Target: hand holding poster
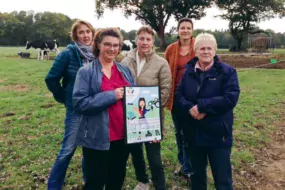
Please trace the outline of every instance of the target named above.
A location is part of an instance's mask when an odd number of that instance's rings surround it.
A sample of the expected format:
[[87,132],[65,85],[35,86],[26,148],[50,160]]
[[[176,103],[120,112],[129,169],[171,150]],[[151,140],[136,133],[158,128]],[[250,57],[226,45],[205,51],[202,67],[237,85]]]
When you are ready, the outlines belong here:
[[151,87],[125,87],[125,99],[124,97],[125,103],[125,111],[126,141],[128,144],[135,143],[152,141],[157,140],[162,140],[162,123],[161,119],[160,96],[160,91],[158,86],[153,86]]

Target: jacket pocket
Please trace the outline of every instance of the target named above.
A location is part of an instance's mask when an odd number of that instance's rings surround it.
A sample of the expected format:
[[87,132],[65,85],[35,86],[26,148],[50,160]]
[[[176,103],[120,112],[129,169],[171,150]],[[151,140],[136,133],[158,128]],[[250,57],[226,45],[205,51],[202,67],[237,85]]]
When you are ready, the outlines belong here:
[[227,123],[225,122],[223,122],[224,133],[223,137],[224,135],[226,137],[230,135],[230,133],[231,133]]
[[224,123],[225,122],[212,120],[210,121],[206,121],[202,123],[201,124],[201,130],[208,134],[212,136],[225,136],[226,134],[226,127]]

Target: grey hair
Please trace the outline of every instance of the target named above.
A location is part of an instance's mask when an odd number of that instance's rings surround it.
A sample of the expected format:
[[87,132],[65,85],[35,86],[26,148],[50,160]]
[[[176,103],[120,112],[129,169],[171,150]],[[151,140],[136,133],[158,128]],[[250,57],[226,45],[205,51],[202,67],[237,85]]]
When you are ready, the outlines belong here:
[[201,44],[201,43],[206,41],[207,42],[211,42],[213,45],[215,50],[217,50],[217,43],[215,38],[214,35],[213,35],[209,33],[201,33],[197,35],[195,39],[194,46],[194,50],[197,50]]

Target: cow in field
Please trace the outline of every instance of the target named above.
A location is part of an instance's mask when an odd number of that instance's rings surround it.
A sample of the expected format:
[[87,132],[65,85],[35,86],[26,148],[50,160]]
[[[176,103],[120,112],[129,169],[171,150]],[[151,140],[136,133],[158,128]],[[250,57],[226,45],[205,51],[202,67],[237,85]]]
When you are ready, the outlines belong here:
[[135,48],[136,48],[136,43],[132,40],[124,40],[123,42],[122,51],[129,51]]
[[59,43],[55,40],[36,40],[31,42],[27,41],[26,45],[26,49],[30,49],[32,47],[38,51],[38,55],[37,59],[39,60],[39,59],[43,60],[44,54],[46,54],[48,59],[49,59],[48,53],[51,51],[55,51],[57,56],[60,52],[58,48],[59,47]]
[[122,49],[122,53],[124,56],[128,53],[127,52],[137,47],[135,41],[133,40],[125,40],[123,42]]

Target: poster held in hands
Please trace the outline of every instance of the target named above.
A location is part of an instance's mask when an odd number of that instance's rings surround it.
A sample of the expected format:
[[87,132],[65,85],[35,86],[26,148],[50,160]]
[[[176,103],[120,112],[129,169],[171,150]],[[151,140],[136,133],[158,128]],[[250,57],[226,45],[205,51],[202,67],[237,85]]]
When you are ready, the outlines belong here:
[[135,86],[137,87],[124,87],[124,113],[125,123],[126,143],[130,144],[135,143],[147,142],[157,140],[162,140],[162,126],[160,96],[160,90],[158,86],[145,87],[141,87]]

